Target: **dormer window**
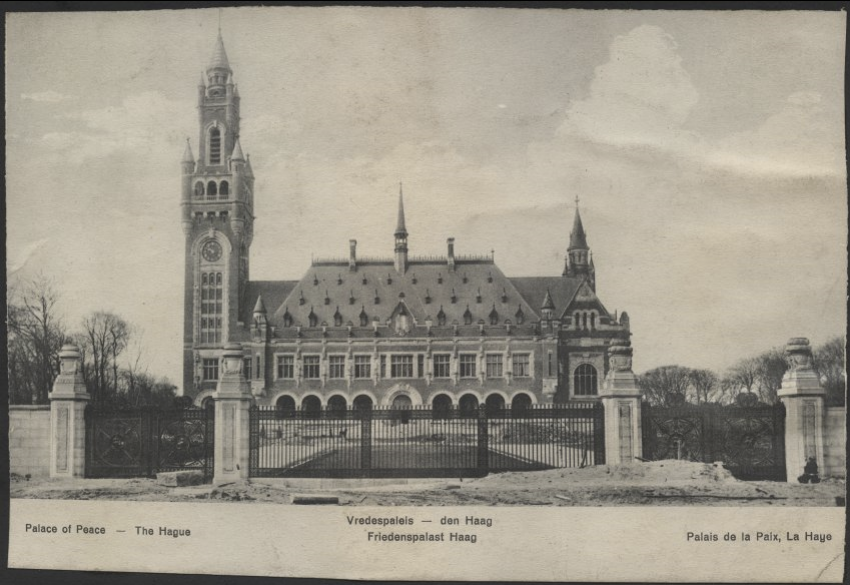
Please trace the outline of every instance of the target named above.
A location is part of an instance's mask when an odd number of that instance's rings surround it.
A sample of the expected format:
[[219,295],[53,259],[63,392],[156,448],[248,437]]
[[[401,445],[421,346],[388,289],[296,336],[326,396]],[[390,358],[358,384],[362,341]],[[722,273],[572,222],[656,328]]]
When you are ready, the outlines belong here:
[[339,311],[339,307],[337,307],[334,316],[334,327],[338,327],[342,326],[343,320],[343,318]]
[[283,321],[284,327],[288,327],[287,328],[292,326],[293,320],[291,315],[288,310],[287,308],[283,316]]
[[517,311],[515,315],[515,319],[517,324],[520,325],[524,323],[524,314],[520,306]]
[[313,311],[313,310],[311,306],[311,310],[308,316],[308,319],[309,327],[317,327],[318,323],[318,318]]
[[369,321],[367,313],[365,312],[365,308],[366,307],[362,306],[360,315],[359,316],[360,327],[365,327],[367,326]]
[[469,325],[472,324],[473,318],[468,305],[467,306],[463,316],[465,325]]
[[442,305],[440,308],[439,314],[438,312],[437,317],[438,325],[441,326],[445,326],[446,322],[446,316],[443,310]]

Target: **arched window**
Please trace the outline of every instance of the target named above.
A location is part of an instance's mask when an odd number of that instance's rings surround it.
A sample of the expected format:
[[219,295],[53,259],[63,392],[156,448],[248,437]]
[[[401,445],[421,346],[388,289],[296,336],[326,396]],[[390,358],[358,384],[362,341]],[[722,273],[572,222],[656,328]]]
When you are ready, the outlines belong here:
[[283,321],[284,327],[291,327],[293,323],[292,315],[289,312],[287,307],[283,316]]
[[469,309],[469,307],[467,304],[466,310],[463,316],[465,326],[466,325],[470,325],[473,321],[473,317]]
[[338,327],[342,326],[343,320],[343,318],[339,311],[339,308],[337,307],[333,319],[334,317],[334,327]]
[[346,400],[343,396],[335,395],[328,399],[327,405],[331,416],[334,418],[343,418],[345,415],[347,404]]
[[460,398],[459,403],[460,412],[462,416],[468,416],[472,415],[477,411],[479,403],[477,397],[472,394],[465,394]]
[[524,393],[521,393],[514,396],[512,400],[511,407],[513,417],[524,416],[531,406],[532,402],[530,396]]
[[587,313],[583,313],[582,318],[582,329],[587,330],[588,328],[588,317]]
[[221,164],[221,132],[218,128],[214,127],[210,129],[209,140],[209,165],[217,165]]
[[503,397],[499,394],[493,393],[486,397],[485,406],[487,413],[491,416],[498,414],[505,408],[505,401]]
[[296,408],[295,400],[290,396],[285,395],[278,398],[275,405],[277,418],[290,418],[294,417]]
[[595,329],[596,327],[596,314],[591,312],[590,317],[590,329]]
[[524,314],[520,306],[517,311],[515,315],[515,320],[518,325],[522,325],[524,322]]
[[210,396],[206,396],[201,402],[201,408],[205,409],[205,410],[213,407],[214,405],[214,401],[212,397]]
[[432,399],[432,415],[434,419],[448,419],[452,403],[450,397],[445,394],[439,394]]
[[311,395],[312,396],[306,396],[302,401],[302,410],[304,413],[305,418],[319,418],[321,414],[321,402],[319,398]]
[[576,330],[581,328],[581,319],[580,321],[581,314],[577,311],[574,315],[574,322]]
[[315,314],[311,307],[311,311],[308,316],[308,321],[309,327],[317,327],[318,323],[318,318]]
[[597,370],[592,366],[588,364],[582,364],[575,370],[574,377],[574,394],[577,396],[589,396],[597,394],[598,381],[597,380]]
[[217,184],[213,181],[209,181],[207,185],[207,199],[215,199],[217,195]]
[[391,408],[399,412],[393,413],[392,420],[397,420],[401,422],[401,424],[408,424],[411,417],[410,409],[412,408],[412,402],[409,396],[403,394],[397,396],[393,399]]
[[205,192],[204,184],[202,181],[198,181],[195,185],[194,190],[194,194],[196,198],[201,198],[204,196]]
[[365,327],[368,326],[368,316],[365,311],[365,306],[362,306],[360,315],[359,316],[359,322],[361,327]]
[[362,394],[354,398],[353,404],[354,408],[360,411],[367,410],[371,410],[373,405],[372,399],[367,395],[362,395]]
[[229,184],[227,180],[220,182],[219,191],[220,199],[227,199],[229,192]]
[[496,312],[495,303],[489,315],[489,317],[490,325],[494,325],[492,326],[498,325],[499,321],[499,315],[497,311]]

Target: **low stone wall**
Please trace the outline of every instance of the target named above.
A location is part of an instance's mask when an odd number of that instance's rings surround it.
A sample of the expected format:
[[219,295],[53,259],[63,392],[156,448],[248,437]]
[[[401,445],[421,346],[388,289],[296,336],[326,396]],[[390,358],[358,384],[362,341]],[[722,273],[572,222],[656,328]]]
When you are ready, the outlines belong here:
[[9,405],[9,432],[10,472],[18,475],[45,476],[49,475],[50,439],[50,405]]
[[827,407],[824,422],[824,469],[821,474],[824,477],[846,477],[846,432],[845,428],[846,412],[846,406]]

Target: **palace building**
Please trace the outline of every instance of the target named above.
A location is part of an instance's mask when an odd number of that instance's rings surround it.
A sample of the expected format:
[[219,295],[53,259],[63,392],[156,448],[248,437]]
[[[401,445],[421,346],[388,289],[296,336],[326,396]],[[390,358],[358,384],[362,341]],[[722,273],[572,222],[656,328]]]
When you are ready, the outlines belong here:
[[197,160],[188,143],[182,160],[182,222],[185,239],[184,392],[200,404],[215,393],[223,346],[238,341],[244,349],[244,370],[257,403],[307,410],[361,406],[507,407],[595,400],[609,366],[608,347],[628,344],[630,335],[628,314],[610,314],[596,294],[595,269],[577,206],[568,240],[565,266],[561,275],[533,277],[507,277],[489,256],[456,255],[454,238],[448,238],[445,257],[410,256],[402,192],[399,196],[392,256],[380,259],[358,257],[356,240],[350,240],[347,259],[315,259],[299,281],[250,281],[250,250],[253,237],[254,177],[250,160],[240,147],[240,98],[220,34],[210,63],[198,87],[199,135]]

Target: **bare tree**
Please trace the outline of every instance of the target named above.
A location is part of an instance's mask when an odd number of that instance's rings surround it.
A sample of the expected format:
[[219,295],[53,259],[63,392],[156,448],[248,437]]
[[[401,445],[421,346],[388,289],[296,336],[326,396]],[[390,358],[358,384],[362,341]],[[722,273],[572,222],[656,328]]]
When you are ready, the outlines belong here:
[[59,368],[58,354],[65,339],[65,329],[57,309],[59,294],[52,280],[40,274],[31,279],[15,284],[7,294],[8,350],[8,373],[12,401],[19,402],[45,404]]
[[756,358],[745,358],[740,360],[730,368],[725,377],[724,384],[732,398],[743,391],[751,394],[755,388],[758,380],[759,366]]
[[81,334],[77,336],[82,345],[81,349],[86,357],[84,368],[85,380],[93,402],[98,403],[106,401],[118,393],[119,371],[118,358],[126,348],[131,334],[131,326],[121,317],[113,313],[98,311],[83,319]]
[[846,401],[846,352],[844,339],[840,337],[835,337],[815,349],[813,353],[814,361],[814,366],[820,376],[822,384],[827,392],[827,403],[831,405],[844,405]]
[[671,406],[683,403],[686,398],[687,391],[690,385],[690,369],[681,366],[674,365],[660,367],[648,371],[638,377],[638,384],[647,400],[653,405],[660,406]]
[[722,402],[723,390],[718,375],[712,371],[707,369],[695,369],[690,371],[689,377],[690,387],[696,398],[696,404],[715,402]]
[[756,368],[756,381],[759,397],[761,401],[768,404],[773,404],[778,401],[777,392],[781,385],[784,374],[788,368],[787,360],[785,358],[783,349],[777,348],[773,348],[755,358]]

